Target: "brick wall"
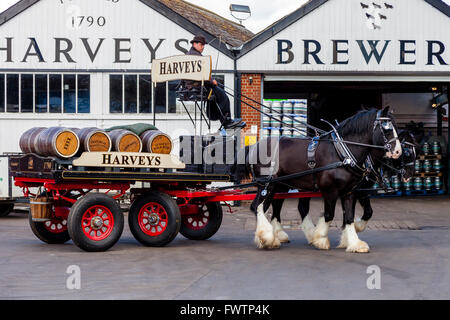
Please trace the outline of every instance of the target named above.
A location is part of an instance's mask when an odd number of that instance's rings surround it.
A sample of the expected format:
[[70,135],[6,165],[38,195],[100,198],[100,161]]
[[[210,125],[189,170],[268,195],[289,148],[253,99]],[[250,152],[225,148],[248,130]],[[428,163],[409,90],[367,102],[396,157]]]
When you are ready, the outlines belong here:
[[[262,103],[261,90],[262,78],[262,74],[241,74],[241,90],[242,94],[256,101]],[[241,103],[241,114],[243,121],[245,121],[247,125],[243,131],[243,135],[250,134],[251,126],[254,125],[258,126],[258,140],[259,138],[259,132],[261,124],[261,116],[259,112],[255,110],[243,103]],[[260,110],[261,108],[259,105],[243,97],[242,96],[242,100]]]

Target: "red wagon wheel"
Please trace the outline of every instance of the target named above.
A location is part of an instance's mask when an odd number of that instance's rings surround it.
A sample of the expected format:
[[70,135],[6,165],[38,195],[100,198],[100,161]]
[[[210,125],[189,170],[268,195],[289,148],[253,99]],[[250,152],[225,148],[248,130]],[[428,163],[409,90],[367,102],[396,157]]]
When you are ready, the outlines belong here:
[[74,243],[80,248],[86,251],[92,252],[105,251],[112,247],[119,239],[123,231],[124,223],[124,218],[120,207],[116,200],[106,194],[98,193],[89,193],[77,201],[70,210],[68,221],[68,231]]
[[193,214],[182,214],[182,225],[180,231],[181,234],[187,238],[193,240],[205,240],[213,236],[219,229],[221,225],[223,216],[223,212],[220,203],[214,202],[215,203],[210,203],[198,205],[198,206]]
[[163,246],[168,244],[175,238],[179,231],[181,226],[181,218],[179,209],[174,199],[164,193],[157,191],[152,192],[139,196],[133,203],[130,208],[129,215],[129,224],[130,230],[135,238],[141,243],[146,246]]

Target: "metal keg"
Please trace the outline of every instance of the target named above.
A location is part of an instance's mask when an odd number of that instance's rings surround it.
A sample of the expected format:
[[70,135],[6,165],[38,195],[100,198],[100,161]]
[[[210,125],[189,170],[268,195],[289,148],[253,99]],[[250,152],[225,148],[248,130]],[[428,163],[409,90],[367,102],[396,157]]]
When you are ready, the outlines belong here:
[[433,163],[433,167],[434,171],[438,173],[441,172],[442,167],[441,163],[439,159],[436,159]]
[[431,177],[426,177],[425,180],[425,190],[430,191],[431,191],[431,190],[433,186],[433,182]]
[[431,171],[432,165],[430,161],[429,160],[425,160],[424,163],[423,168],[425,173],[429,173]]
[[403,182],[403,184],[405,191],[410,191],[412,188],[412,179],[408,179],[408,181]]
[[422,150],[424,155],[429,155],[430,151],[430,146],[426,141],[422,146]]
[[422,190],[423,187],[423,183],[422,178],[418,177],[417,176],[414,180],[414,190]]
[[401,186],[400,180],[398,176],[393,176],[392,179],[392,187],[395,191],[399,191],[400,190],[400,186]]
[[439,155],[441,150],[441,147],[439,141],[434,141],[432,144],[432,150],[434,155]]
[[416,173],[420,173],[422,170],[422,162],[419,160],[415,160],[415,171]]
[[441,177],[435,177],[434,180],[434,188],[437,190],[441,190],[442,188],[442,182]]

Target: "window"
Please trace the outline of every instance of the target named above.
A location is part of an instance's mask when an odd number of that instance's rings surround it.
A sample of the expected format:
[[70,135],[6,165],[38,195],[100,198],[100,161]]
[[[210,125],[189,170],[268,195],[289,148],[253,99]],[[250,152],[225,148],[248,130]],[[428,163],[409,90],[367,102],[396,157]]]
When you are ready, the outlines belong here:
[[82,74],[29,74],[0,74],[0,112],[25,113],[90,113],[90,75]]
[[16,113],[19,112],[19,75],[17,74],[8,74],[7,77],[7,112],[12,112]]
[[50,78],[49,83],[50,81],[50,102],[49,100],[50,113],[61,113],[62,111],[62,76],[60,75],[56,75],[52,74],[48,77]]
[[33,75],[31,74],[25,74],[21,75],[21,112],[24,113],[32,113],[33,111]]
[[122,75],[110,75],[110,113],[122,113],[123,105],[122,106],[123,100],[123,89],[122,91],[123,85],[123,79]]
[[140,113],[151,113],[152,111],[152,93],[151,95],[152,89],[151,76],[149,75],[140,75],[139,78],[139,97]]
[[78,86],[77,84],[78,90],[78,113],[90,113],[90,76],[88,75],[78,75]]
[[4,100],[5,94],[5,76],[4,74],[0,74],[0,112],[4,112],[5,110],[5,98]]
[[125,75],[125,113],[137,113],[137,75]]
[[76,111],[76,94],[75,79],[75,75],[65,75],[63,76],[64,80],[64,113],[75,113]]
[[48,103],[47,94],[47,90],[48,76],[46,75],[39,74],[35,75],[35,112],[38,113],[44,113],[48,112],[47,107]]
[[[185,112],[184,107],[178,99],[176,92],[180,82],[179,80],[162,83],[157,83],[153,93],[153,88],[151,80],[151,75],[145,74],[134,75],[132,74],[128,75],[110,74],[110,113],[135,114],[152,113],[154,109],[158,113],[165,113],[172,114]],[[213,76],[219,83],[224,84],[224,75]],[[185,102],[186,107],[190,112],[194,110],[194,104],[189,102]]]

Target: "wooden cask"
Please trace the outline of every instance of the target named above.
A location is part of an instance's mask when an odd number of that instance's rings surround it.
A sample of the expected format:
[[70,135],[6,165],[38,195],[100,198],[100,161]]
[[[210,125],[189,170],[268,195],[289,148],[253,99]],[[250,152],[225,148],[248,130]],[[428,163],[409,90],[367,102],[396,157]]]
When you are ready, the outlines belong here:
[[127,130],[121,129],[117,129],[111,131],[108,133],[111,139],[112,143],[112,150],[119,152],[142,152],[142,142],[139,136],[132,132]]
[[25,154],[32,153],[39,154],[37,139],[40,133],[46,129],[45,127],[35,127],[28,130],[24,133],[22,135],[20,138],[19,143],[20,148]]
[[80,154],[83,152],[107,152],[111,151],[112,143],[111,139],[108,134],[104,131],[100,129],[93,127],[83,128],[74,130],[80,140],[80,148],[78,153]]
[[32,217],[32,220],[36,222],[42,222],[51,220],[52,214],[53,198],[49,198],[45,196],[40,196],[33,199],[30,199],[30,209]]
[[173,145],[172,140],[169,135],[157,130],[148,130],[140,135],[143,145],[143,151],[145,152],[165,154],[170,154],[172,150]]
[[46,156],[53,156],[63,158],[69,158],[74,156],[78,152],[80,143],[77,135],[71,130],[66,128],[60,127],[51,127],[42,131],[39,135],[37,141],[39,155]]

